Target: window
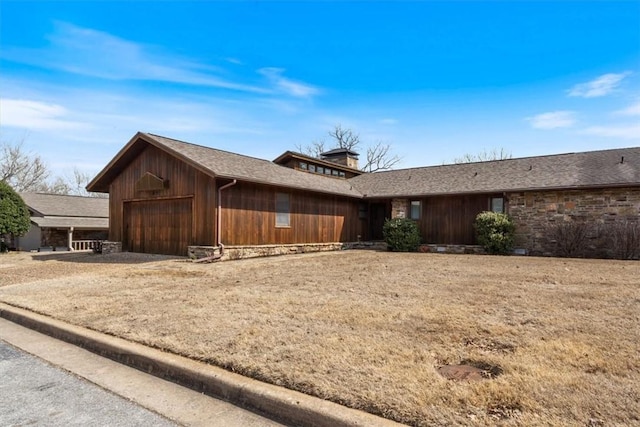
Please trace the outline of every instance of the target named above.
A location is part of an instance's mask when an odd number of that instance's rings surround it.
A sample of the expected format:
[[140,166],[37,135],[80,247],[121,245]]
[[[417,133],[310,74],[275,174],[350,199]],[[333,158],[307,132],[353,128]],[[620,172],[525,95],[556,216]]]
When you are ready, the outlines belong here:
[[340,177],[345,178],[346,176],[345,172],[341,171],[340,170],[339,175]]
[[290,205],[289,194],[285,193],[276,193],[276,227],[290,227]]
[[359,219],[366,219],[367,217],[368,209],[368,205],[365,203],[360,203],[359,206]]
[[324,168],[320,166],[317,166],[317,173],[322,174],[324,173]]
[[316,166],[312,164],[309,164],[309,169],[307,169],[311,172],[315,173],[316,171]]
[[336,170],[332,170],[332,172],[331,170],[332,176],[338,176],[339,174],[340,173]]
[[299,165],[300,169],[303,170],[307,170],[307,163],[303,162],[300,162]]
[[421,201],[417,200],[412,200],[410,203],[410,219],[418,220],[421,216]]
[[499,213],[504,213],[504,198],[502,197],[492,197],[490,201],[491,205],[490,206],[491,211]]
[[331,175],[331,169],[329,168],[325,168],[324,172],[326,176],[327,175]]

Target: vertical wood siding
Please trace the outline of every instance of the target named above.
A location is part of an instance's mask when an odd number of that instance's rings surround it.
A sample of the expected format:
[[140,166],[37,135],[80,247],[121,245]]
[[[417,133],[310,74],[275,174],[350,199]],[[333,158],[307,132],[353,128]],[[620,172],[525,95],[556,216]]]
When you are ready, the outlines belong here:
[[124,202],[124,219],[123,248],[129,251],[174,255],[184,255],[188,246],[192,240],[192,227],[193,211],[192,207],[193,197],[170,199],[134,201]]
[[475,231],[473,227],[474,220],[478,213],[489,209],[489,202],[491,195],[465,195],[463,196],[445,196],[420,199],[422,203],[422,214],[419,223],[420,230],[425,243],[448,244],[476,244]]
[[[357,240],[358,235],[363,235],[364,223],[358,219],[358,201],[334,196],[315,194],[247,183],[239,183],[222,192],[222,243],[229,245],[248,245],[306,243],[324,243]],[[279,191],[290,194],[290,227],[276,227],[275,220],[276,195]]]
[[[148,146],[125,168],[119,174],[110,185],[110,228],[109,239],[113,241],[123,241],[123,250],[136,250],[152,253],[166,253],[170,246],[175,255],[185,255],[187,250],[185,243],[194,244],[211,245],[215,244],[215,180],[178,159],[152,146]],[[136,192],[135,187],[136,183],[147,171],[169,182],[167,188],[152,192]],[[170,234],[172,239],[179,240],[180,247],[168,245],[162,241]],[[152,227],[161,228],[169,227],[159,238],[157,230],[152,232]],[[188,208],[191,213],[187,213],[187,202],[177,202],[183,198],[188,198]],[[138,239],[135,244],[129,241],[133,236]],[[166,219],[160,219],[159,215],[167,215]],[[126,244],[133,245],[130,249]],[[140,243],[144,240],[144,246]]]

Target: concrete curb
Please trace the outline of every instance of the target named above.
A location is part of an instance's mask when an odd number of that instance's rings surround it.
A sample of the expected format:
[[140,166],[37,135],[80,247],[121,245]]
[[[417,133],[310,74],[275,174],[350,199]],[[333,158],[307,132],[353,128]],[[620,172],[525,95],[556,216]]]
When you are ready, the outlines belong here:
[[99,355],[127,365],[160,378],[164,379],[251,410],[287,424],[305,426],[400,426],[401,424],[361,411],[345,407],[335,403],[232,373],[220,368],[148,347],[119,338],[69,324],[26,310],[0,303],[0,317],[69,343],[76,345]]

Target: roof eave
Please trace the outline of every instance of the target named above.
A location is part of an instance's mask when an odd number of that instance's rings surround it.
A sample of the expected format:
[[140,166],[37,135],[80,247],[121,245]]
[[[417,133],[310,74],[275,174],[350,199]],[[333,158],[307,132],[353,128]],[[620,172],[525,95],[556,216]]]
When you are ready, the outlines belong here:
[[243,177],[242,178],[226,175],[217,175],[216,178],[223,179],[236,180],[242,182],[263,185],[267,185],[275,187],[297,190],[302,191],[308,191],[316,193],[323,194],[359,199],[363,199],[363,195],[357,190],[353,188],[356,194],[351,194],[318,189],[316,188],[311,188],[292,185],[281,184],[271,183],[263,181],[258,180],[254,180]]
[[511,193],[518,192],[547,191],[560,191],[583,190],[595,189],[614,188],[623,188],[640,186],[640,182],[635,183],[626,183],[604,184],[577,186],[532,187],[499,189],[471,191],[451,192],[421,193],[397,194],[399,193],[377,194],[364,194],[363,197],[367,199],[403,198],[431,197],[485,194]]

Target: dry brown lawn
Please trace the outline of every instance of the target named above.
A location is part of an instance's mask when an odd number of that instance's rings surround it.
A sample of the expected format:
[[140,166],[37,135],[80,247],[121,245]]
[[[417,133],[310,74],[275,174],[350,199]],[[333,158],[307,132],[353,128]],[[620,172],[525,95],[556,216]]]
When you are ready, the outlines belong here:
[[[345,251],[248,260],[202,265],[175,259],[127,254],[38,257],[25,254],[0,256],[0,301],[226,368],[233,371],[413,425],[622,425],[640,425],[640,263],[619,261]],[[476,382],[450,381],[436,373],[439,366],[460,363],[496,367],[497,377]]]

